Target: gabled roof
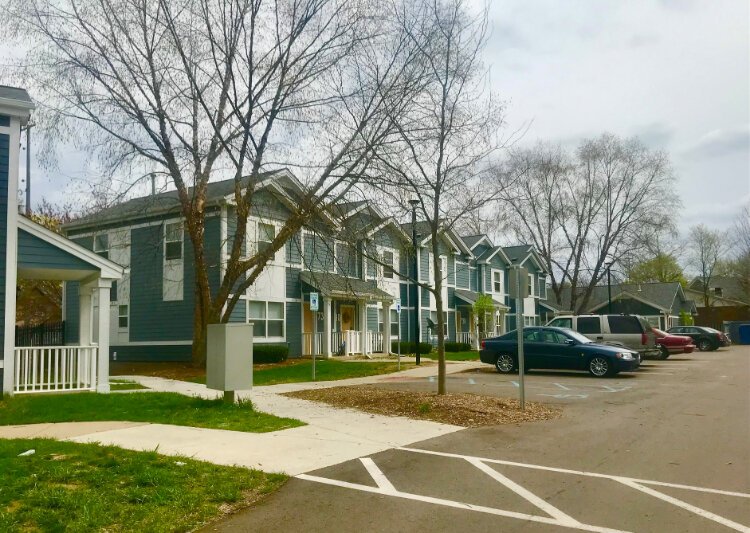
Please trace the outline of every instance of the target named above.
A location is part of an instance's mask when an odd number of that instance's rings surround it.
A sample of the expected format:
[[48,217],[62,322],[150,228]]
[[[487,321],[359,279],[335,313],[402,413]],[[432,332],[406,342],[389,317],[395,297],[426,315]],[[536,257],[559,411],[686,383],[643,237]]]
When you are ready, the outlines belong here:
[[[48,244],[74,257],[82,262],[91,266],[93,270],[99,271],[101,278],[117,280],[122,278],[127,269],[81,246],[59,234],[52,231],[19,214],[17,222],[18,230],[22,230]],[[54,264],[47,268],[42,265],[39,269],[47,271],[51,271],[56,270]],[[48,278],[51,279],[66,279],[62,277],[58,278]]]
[[[460,299],[469,304],[473,305],[476,301],[482,294],[477,292],[463,289],[455,289],[455,296]],[[506,305],[496,299],[492,298],[494,306],[503,309],[509,309]]]
[[495,255],[500,254],[501,257],[506,264],[511,264],[511,261],[501,246],[497,246],[487,250],[477,258],[477,261],[483,263],[488,263]]
[[472,250],[478,245],[483,242],[492,248],[494,245],[486,234],[479,234],[475,235],[469,235],[460,237],[469,249]]
[[[693,313],[695,308],[693,301],[686,298],[679,282],[666,283],[618,284],[611,284],[612,301],[628,297],[635,299],[662,311],[671,313],[675,315],[683,311]],[[604,285],[594,286],[585,312],[592,312],[600,309],[608,303],[608,287]],[[563,289],[563,301],[559,307],[566,309],[572,309],[570,289]],[[583,289],[578,289],[581,294]]]
[[[180,204],[177,190],[171,190],[165,192],[131,199],[121,203],[75,220],[62,226],[67,230],[75,229],[147,217],[165,213],[180,211]],[[234,195],[235,187],[235,179],[208,183],[206,194],[206,204],[211,205],[219,205]],[[285,183],[279,186],[284,190],[293,190],[299,187],[292,175],[287,171],[283,169],[275,171],[262,173],[257,177],[257,185],[264,186],[271,182],[270,178],[284,178]],[[250,182],[250,177],[246,177],[241,180],[241,184],[244,189]]]
[[511,262],[513,264],[523,264],[530,259],[535,263],[539,271],[546,272],[544,264],[536,249],[532,245],[525,244],[521,245],[501,247]]
[[[442,232],[442,236],[445,238],[458,250],[469,256],[473,255],[470,249],[465,243],[462,238],[457,235],[453,229],[449,229]],[[430,224],[426,221],[418,221],[416,225],[418,240],[421,236],[419,243],[422,247],[431,239],[431,229]],[[412,223],[406,223],[401,225],[402,229],[410,236],[412,233]]]
[[[727,300],[732,300],[748,304],[750,301],[750,295],[746,293],[741,281],[738,277],[726,276],[713,276],[708,284],[711,298]],[[688,288],[695,291],[702,293],[704,284],[702,277],[696,277],[689,283]],[[721,295],[716,294],[715,291],[716,288],[721,289]]]
[[0,85],[0,114],[8,114],[20,117],[23,126],[27,123],[30,113],[36,107],[26,90],[22,88]]

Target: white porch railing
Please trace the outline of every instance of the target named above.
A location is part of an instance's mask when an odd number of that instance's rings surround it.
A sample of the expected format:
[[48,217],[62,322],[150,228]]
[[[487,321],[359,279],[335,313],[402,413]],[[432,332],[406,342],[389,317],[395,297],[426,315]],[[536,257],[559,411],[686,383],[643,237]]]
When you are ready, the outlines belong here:
[[346,355],[357,354],[363,354],[363,348],[362,335],[360,331],[352,330],[346,330],[344,334],[346,342]]
[[345,337],[344,332],[331,332],[331,349],[333,354],[335,355],[339,354],[339,351],[342,345],[345,341]]
[[321,355],[322,351],[322,333],[303,333],[303,339],[302,345],[303,355],[307,356],[315,354],[316,355]]
[[456,335],[456,341],[460,343],[463,343],[472,344],[473,340],[472,336],[473,337],[471,332],[458,332]]
[[96,390],[98,346],[38,346],[36,347],[18,347],[14,349],[14,394],[65,391]]
[[367,331],[367,341],[368,353],[383,353],[383,335],[381,332]]

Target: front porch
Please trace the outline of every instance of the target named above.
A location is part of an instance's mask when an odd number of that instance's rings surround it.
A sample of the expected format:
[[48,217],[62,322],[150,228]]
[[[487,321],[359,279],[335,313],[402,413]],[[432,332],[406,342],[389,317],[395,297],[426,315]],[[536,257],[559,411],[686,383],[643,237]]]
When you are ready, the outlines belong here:
[[[355,355],[386,354],[390,353],[390,329],[387,323],[381,328],[383,316],[388,317],[388,313],[393,297],[370,282],[328,273],[302,272],[300,278],[303,284],[303,309],[302,356],[314,355],[328,358],[337,355],[348,356]],[[319,292],[319,309],[316,313],[310,310],[309,292]],[[381,302],[382,310],[367,305]]]
[[481,317],[476,314],[474,304],[482,294],[472,291],[458,289],[455,291],[456,301],[456,342],[469,344],[474,349],[478,349],[482,340],[505,333],[505,318],[509,308],[502,303],[493,298],[492,303],[494,307],[493,311],[484,313]]
[[[15,342],[6,345],[3,368],[3,390],[12,394],[39,393],[70,391],[86,391],[109,392],[110,297],[113,283],[122,278],[124,272],[122,267],[19,215],[17,235],[16,279],[56,281],[74,283],[78,286],[79,300],[77,339],[75,344],[15,346]],[[15,297],[5,314],[12,315],[12,323],[15,327],[16,306]]]

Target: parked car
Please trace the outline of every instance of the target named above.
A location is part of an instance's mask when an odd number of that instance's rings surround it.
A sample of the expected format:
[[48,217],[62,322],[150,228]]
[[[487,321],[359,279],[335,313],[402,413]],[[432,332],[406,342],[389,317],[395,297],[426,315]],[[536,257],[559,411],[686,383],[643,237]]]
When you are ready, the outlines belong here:
[[[597,377],[605,377],[612,376],[622,371],[634,371],[640,366],[639,352],[620,347],[595,343],[583,335],[569,329],[553,327],[524,327],[523,332],[524,362],[525,369],[561,369],[584,370]],[[511,373],[518,372],[518,354],[517,331],[512,331],[501,336],[486,339],[481,343],[480,358],[482,362],[494,365],[499,373]]]
[[712,351],[722,347],[731,345],[730,339],[723,333],[715,329],[709,327],[695,326],[675,326],[667,330],[667,333],[687,336],[691,338],[700,351]]
[[667,359],[671,354],[692,353],[696,348],[691,337],[680,335],[674,335],[663,331],[657,328],[653,328],[657,337],[655,342],[659,345],[661,352],[660,359]]
[[586,336],[592,341],[602,344],[609,344],[617,346],[623,346],[631,350],[637,351],[641,354],[641,358],[648,357],[657,357],[661,354],[659,347],[656,343],[656,335],[647,320],[637,315],[566,315],[555,317],[546,326],[568,328]]

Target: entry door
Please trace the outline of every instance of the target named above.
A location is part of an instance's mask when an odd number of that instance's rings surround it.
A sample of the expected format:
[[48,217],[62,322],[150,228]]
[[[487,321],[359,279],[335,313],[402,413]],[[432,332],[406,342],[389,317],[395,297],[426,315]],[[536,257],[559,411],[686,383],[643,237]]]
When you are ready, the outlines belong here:
[[355,306],[351,305],[340,305],[341,325],[341,331],[354,330],[355,328]]
[[315,313],[310,310],[310,306],[309,302],[304,302],[303,307],[303,329],[304,333],[313,333],[314,327],[314,323]]

